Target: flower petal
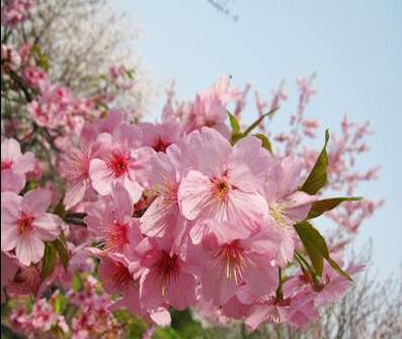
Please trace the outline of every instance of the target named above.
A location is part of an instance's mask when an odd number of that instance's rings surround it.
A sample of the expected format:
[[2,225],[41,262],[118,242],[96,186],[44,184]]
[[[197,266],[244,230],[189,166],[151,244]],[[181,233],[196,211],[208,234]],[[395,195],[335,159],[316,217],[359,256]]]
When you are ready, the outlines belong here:
[[62,224],[62,220],[57,216],[49,213],[45,213],[42,217],[34,220],[33,225],[37,234],[38,238],[43,241],[50,241],[54,240],[59,236]]
[[270,157],[268,152],[261,147],[261,141],[254,137],[249,136],[244,138],[237,142],[233,148],[233,152],[230,158],[229,176],[231,183],[245,191],[253,192],[260,188],[266,177]]
[[15,226],[3,227],[3,225],[2,224],[1,231],[1,250],[4,251],[9,251],[15,248],[19,234],[18,229],[15,224]]
[[85,180],[83,181],[79,180],[69,185],[65,195],[64,202],[66,210],[70,209],[82,201],[85,195],[87,187],[87,184]]
[[286,214],[295,222],[303,221],[307,216],[311,208],[312,203],[318,200],[318,196],[312,196],[304,192],[297,191],[292,194],[284,199],[282,203],[282,207],[286,210]]
[[35,166],[35,157],[33,153],[31,152],[27,152],[17,159],[16,160],[13,169],[18,173],[24,174],[28,172],[33,171]]
[[212,184],[208,177],[197,171],[191,170],[183,179],[179,187],[178,194],[178,200],[181,212],[189,220],[194,220],[198,216],[211,204],[211,200]]
[[5,159],[11,161],[13,161],[17,159],[21,156],[21,152],[19,143],[15,140],[15,139],[11,138],[10,139],[6,139],[1,142],[1,160]]
[[49,190],[43,189],[36,189],[28,192],[23,198],[21,204],[22,210],[26,215],[34,217],[40,217],[45,213],[49,206],[51,202],[52,194]]
[[109,194],[111,191],[111,186],[113,179],[112,175],[108,169],[106,163],[99,159],[93,159],[90,164],[89,175],[90,173],[91,182],[93,187],[99,194],[104,196]]
[[6,170],[2,170],[1,173],[1,192],[8,192],[6,191],[18,193],[24,188],[26,180],[25,179],[25,175],[23,174],[17,173],[12,169],[8,169]]
[[29,266],[31,262],[36,263],[40,261],[44,254],[44,243],[40,240],[34,236],[30,235],[24,236],[19,238],[16,244],[16,256],[20,262],[24,265]]
[[169,204],[163,197],[159,197],[152,202],[152,203],[141,218],[141,231],[148,236],[163,236],[167,233],[172,233],[176,226],[179,213],[178,205]]
[[119,222],[123,222],[127,219],[131,218],[133,211],[133,202],[128,191],[126,189],[121,183],[116,183],[113,187],[111,194],[112,196],[113,202],[115,209],[116,217]]
[[1,227],[5,226],[10,227],[16,226],[17,221],[19,217],[21,211],[21,207],[22,197],[17,194],[13,192],[5,192],[1,194]]

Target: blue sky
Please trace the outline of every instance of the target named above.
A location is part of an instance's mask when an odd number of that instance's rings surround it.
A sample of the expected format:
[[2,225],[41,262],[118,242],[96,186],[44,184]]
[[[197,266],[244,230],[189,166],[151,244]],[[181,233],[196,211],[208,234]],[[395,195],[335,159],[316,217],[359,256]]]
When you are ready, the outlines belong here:
[[[237,0],[229,1],[230,9],[239,16],[239,21],[235,22],[219,13],[204,0],[183,1],[175,0],[164,1],[148,0],[115,0],[115,4],[135,21],[139,20],[144,28],[144,36],[138,50],[152,70],[157,81],[174,77],[177,82],[176,90],[181,98],[192,98],[196,91],[208,87],[221,74],[232,74],[234,84],[241,86],[249,81],[267,97],[283,78],[288,83],[290,97],[294,91],[294,79],[317,72],[316,88],[319,92],[308,109],[308,116],[320,119],[328,127],[336,132],[343,116],[346,112],[351,120],[362,122],[370,119],[375,136],[370,139],[371,152],[360,159],[359,166],[362,170],[372,165],[381,164],[380,180],[361,188],[360,193],[369,198],[386,198],[386,205],[362,227],[357,245],[362,246],[369,238],[373,239],[375,268],[384,276],[398,269],[402,260],[402,227],[400,202],[402,158],[401,154],[402,120],[402,0],[341,0],[333,1],[311,0]],[[284,112],[275,126],[285,126],[289,112]]]

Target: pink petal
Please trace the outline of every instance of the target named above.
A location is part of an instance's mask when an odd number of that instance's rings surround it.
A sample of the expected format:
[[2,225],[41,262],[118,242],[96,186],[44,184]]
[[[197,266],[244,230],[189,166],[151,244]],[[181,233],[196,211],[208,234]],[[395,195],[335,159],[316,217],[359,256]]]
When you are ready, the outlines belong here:
[[245,191],[252,192],[260,188],[266,178],[268,165],[269,165],[269,153],[265,150],[261,148],[261,141],[254,137],[245,137],[236,143],[236,144],[233,148],[233,152],[230,159],[229,177],[231,182],[238,187]]
[[245,228],[236,224],[232,224],[225,221],[220,222],[216,220],[210,219],[204,222],[208,228],[208,230],[215,234],[220,244],[229,243],[235,240],[240,239],[246,239],[251,233]]
[[140,299],[142,304],[147,308],[154,309],[162,305],[163,300],[162,295],[162,287],[161,282],[157,275],[152,271],[148,271],[141,276],[140,283]]
[[151,319],[153,320],[156,325],[161,326],[169,326],[171,322],[171,317],[169,312],[164,307],[160,307],[156,309],[151,311],[150,312],[149,314]]
[[208,177],[199,172],[191,170],[183,179],[179,187],[178,194],[178,200],[181,212],[189,220],[193,220],[204,211],[204,210],[211,202],[211,198],[212,186],[211,182]]
[[1,159],[5,159],[13,161],[17,159],[21,156],[21,152],[19,143],[15,140],[15,139],[11,138],[10,139],[6,139],[1,142]]
[[[153,186],[161,183],[176,183],[176,169],[173,164],[171,160],[169,155],[166,154],[159,151],[151,161],[152,170],[151,174]],[[174,148],[172,148],[168,154],[171,154]]]
[[196,288],[196,281],[193,275],[184,273],[179,273],[177,279],[171,279],[166,287],[166,298],[175,309],[179,310],[183,310],[188,307],[194,305],[196,301],[195,286]]
[[24,188],[26,180],[25,179],[25,175],[23,174],[17,173],[12,169],[8,169],[6,170],[2,170],[1,173],[1,192],[8,192],[6,191],[18,193]]
[[208,229],[205,224],[203,220],[199,220],[199,221],[192,224],[191,227],[189,234],[191,239],[192,243],[196,245],[200,243],[203,239]]
[[221,305],[226,303],[230,298],[234,296],[238,288],[234,277],[228,278],[224,269],[218,268],[212,271],[210,270],[211,266],[204,271],[202,277],[202,288],[204,297],[208,300],[213,300],[216,304]]
[[100,194],[105,196],[111,192],[111,184],[113,180],[113,176],[108,169],[106,163],[99,159],[93,159],[90,164],[89,172],[93,188]]
[[282,203],[283,208],[286,209],[286,214],[290,216],[294,221],[303,221],[307,216],[311,208],[312,203],[318,200],[318,197],[309,195],[306,192],[296,191],[291,195],[285,198],[285,199]]
[[134,125],[129,125],[125,123],[118,125],[117,127],[113,132],[113,136],[114,140],[116,140],[118,144],[126,147],[134,149],[135,148],[139,148],[142,144],[142,133],[140,128]]
[[62,224],[62,220],[57,216],[49,213],[45,213],[42,217],[34,220],[33,225],[35,229],[38,239],[45,241],[50,241],[54,240],[59,236]]
[[229,193],[228,210],[228,218],[229,222],[234,223],[243,223],[243,226],[250,230],[255,230],[258,226],[259,221],[263,219],[267,216],[268,212],[268,207],[267,203],[264,198],[260,195],[255,193],[251,193],[243,192],[239,190],[235,190]]
[[16,246],[16,256],[20,262],[24,265],[29,266],[31,262],[36,263],[40,261],[44,254],[44,243],[40,240],[34,236],[27,236],[19,237]]
[[125,188],[129,194],[131,201],[134,203],[138,202],[141,199],[144,188],[136,181],[132,180],[127,176],[123,178],[123,184]]
[[250,330],[253,331],[258,328],[261,323],[265,321],[272,321],[277,318],[278,314],[277,316],[276,308],[272,306],[268,305],[258,305],[254,307],[252,312],[248,317],[245,322],[245,323]]
[[213,124],[213,129],[217,130],[225,139],[229,140],[231,136],[231,132],[227,124],[223,123],[218,123],[214,125]]
[[6,284],[10,283],[13,279],[19,268],[17,261],[6,253],[2,252],[1,255],[1,281],[2,287]]
[[6,227],[2,224],[1,231],[1,250],[4,251],[9,251],[15,248],[18,239],[20,235],[19,234],[17,226],[15,225],[10,226]]
[[246,239],[242,240],[242,245],[243,243],[245,248],[250,248],[256,253],[262,254],[270,259],[274,259],[279,249],[280,242],[282,241],[282,236],[276,232],[274,228],[270,224],[269,226],[258,231],[257,233]]
[[21,211],[21,205],[22,197],[15,193],[11,192],[5,192],[1,194],[1,226],[15,227]]
[[169,229],[169,234],[174,230],[177,223],[179,212],[177,205],[172,205],[167,203],[163,197],[159,197],[154,200],[141,219],[141,231],[148,236],[165,236]]
[[270,265],[269,260],[271,258],[262,255],[250,254],[249,253],[248,257],[253,264],[249,265],[248,266],[244,274],[244,278],[250,288],[256,296],[259,296],[267,294],[271,292],[277,288],[278,280],[278,272],[277,268]]
[[123,222],[127,219],[131,218],[133,211],[133,202],[131,198],[129,193],[121,183],[116,183],[113,188],[111,193],[113,201],[115,207],[116,217],[119,222]]
[[87,189],[87,183],[84,179],[84,181],[79,180],[69,185],[69,186],[66,192],[64,200],[65,207],[67,210],[70,209],[76,205],[83,200],[84,197]]
[[33,171],[35,166],[35,157],[33,153],[31,152],[27,152],[24,154],[16,160],[13,169],[18,173],[24,174],[28,172]]
[[301,159],[291,157],[287,157],[282,160],[280,165],[281,167],[281,172],[278,179],[278,198],[282,198],[290,194],[295,191],[300,184],[302,165]]
[[204,127],[200,132],[193,132],[188,137],[188,156],[191,158],[190,161],[193,167],[210,177],[219,176],[224,171],[231,152],[231,147],[229,142],[217,131],[211,128]]
[[52,193],[48,190],[42,189],[36,189],[28,192],[23,198],[21,204],[22,210],[26,215],[35,217],[39,217],[43,215],[48,208],[51,202],[52,197]]

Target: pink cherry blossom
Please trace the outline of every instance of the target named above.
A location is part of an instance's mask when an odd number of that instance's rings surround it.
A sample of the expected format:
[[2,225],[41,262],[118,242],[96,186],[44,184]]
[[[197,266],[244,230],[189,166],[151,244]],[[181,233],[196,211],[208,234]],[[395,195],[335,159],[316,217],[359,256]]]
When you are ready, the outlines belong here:
[[275,257],[277,250],[277,237],[274,232],[267,231],[259,232],[254,235],[250,236],[227,223],[218,223],[212,220],[208,222],[215,225],[209,228],[214,230],[204,238],[202,244],[205,258],[204,261],[204,269],[202,275],[202,284],[204,296],[208,299],[213,299],[216,304],[220,305],[225,303],[234,295],[241,285],[247,284],[255,295],[263,295],[268,293],[275,289],[278,277],[277,268],[271,264],[271,260]]
[[177,309],[182,310],[187,307],[194,305],[196,300],[196,279],[193,273],[194,269],[193,265],[188,260],[184,261],[184,254],[175,252],[171,250],[168,245],[156,239],[149,238],[144,240],[139,246],[141,248],[140,265],[143,269],[140,280],[140,298],[143,305],[147,308],[154,309],[165,304],[171,305]]
[[290,157],[274,160],[268,172],[266,180],[262,188],[263,195],[268,203],[270,224],[273,224],[277,233],[281,235],[281,247],[277,257],[278,263],[283,265],[292,260],[294,248],[294,239],[295,233],[293,227],[295,223],[302,221],[306,218],[313,202],[317,200],[317,196],[311,196],[306,193],[297,190],[301,185],[302,162],[297,159]]
[[25,185],[25,177],[26,173],[33,171],[35,164],[34,154],[31,152],[21,153],[20,145],[16,140],[11,138],[2,140],[1,145],[1,192],[10,191],[17,193],[23,189]]
[[181,132],[181,128],[179,123],[172,119],[169,120],[161,123],[162,124],[141,123],[137,126],[141,129],[143,138],[143,145],[151,147],[157,152],[165,152],[168,146],[169,146],[177,141]]
[[25,80],[32,87],[41,91],[43,91],[48,87],[50,86],[50,82],[46,73],[41,69],[37,67],[32,66],[30,67],[26,67],[23,72],[23,76]]
[[181,179],[181,149],[174,144],[166,150],[166,154],[160,152],[152,159],[150,169],[152,185],[158,193],[158,196],[152,203],[141,218],[141,231],[148,236],[155,236],[167,238],[172,238],[178,244],[180,243],[186,230],[186,221],[180,213],[177,196],[179,183]]
[[269,162],[269,155],[261,146],[260,141],[253,137],[247,137],[241,140],[232,148],[228,141],[217,132],[209,128],[204,128],[199,132],[193,132],[188,137],[188,161],[191,168],[183,178],[179,186],[178,199],[181,212],[187,220],[195,220],[195,225],[191,231],[192,241],[199,242],[203,235],[206,226],[201,222],[210,218],[219,221],[228,221],[235,225],[241,223],[245,229],[252,230],[256,228],[255,223],[268,212],[268,206],[257,190],[263,184]]
[[2,25],[13,27],[22,22],[26,20],[28,12],[34,6],[35,2],[34,0],[15,0],[11,1],[5,1],[4,6],[2,3],[1,12],[1,17]]
[[106,146],[110,141],[111,136],[106,133],[102,133],[92,140],[92,139],[87,136],[92,133],[95,134],[95,131],[89,131],[95,129],[91,126],[88,125],[83,128],[80,139],[80,147],[71,151],[64,157],[63,162],[65,166],[62,170],[65,174],[68,185],[65,196],[64,202],[66,205],[66,209],[69,209],[76,205],[84,199],[85,195],[91,192],[92,186],[91,188],[89,173],[89,168],[91,160],[102,155]]
[[122,183],[130,194],[134,203],[140,199],[145,186],[147,185],[147,177],[146,172],[148,168],[150,159],[154,155],[154,151],[148,147],[137,147],[141,142],[141,134],[138,128],[125,125],[121,125],[113,132],[113,137],[105,142],[105,146],[108,150],[102,159],[93,159],[90,164],[89,172],[92,184],[95,190],[101,195],[106,195],[110,193],[113,185],[118,182]]
[[87,215],[85,218],[89,231],[96,237],[94,238],[105,245],[105,250],[111,252],[124,252],[130,246],[135,247],[142,238],[140,232],[138,221],[132,217],[133,211],[133,204],[130,195],[121,184],[116,184],[112,191],[110,196],[101,198],[99,202],[88,204],[86,208]]
[[1,254],[1,302],[2,304],[5,300],[4,288],[11,283],[15,276],[19,268],[18,262],[17,260],[6,253],[2,251]]
[[56,239],[59,235],[62,222],[56,215],[46,213],[50,203],[51,195],[48,191],[37,189],[27,193],[24,198],[12,192],[8,192],[2,193],[1,202],[1,230],[2,236],[1,247],[3,251],[10,251],[15,249],[16,256],[23,265],[28,265],[39,262],[43,256],[44,252],[44,242]]

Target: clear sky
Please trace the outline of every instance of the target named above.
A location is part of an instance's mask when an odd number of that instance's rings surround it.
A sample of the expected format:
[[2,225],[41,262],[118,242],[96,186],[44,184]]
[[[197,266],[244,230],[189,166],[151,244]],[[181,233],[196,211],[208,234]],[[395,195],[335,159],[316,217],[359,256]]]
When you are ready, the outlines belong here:
[[234,84],[241,86],[249,81],[267,97],[281,79],[285,79],[292,95],[295,79],[299,76],[309,76],[313,71],[317,73],[316,87],[319,92],[308,109],[308,116],[320,119],[325,126],[336,131],[345,112],[352,120],[363,122],[370,119],[375,135],[370,139],[372,151],[361,159],[359,165],[363,169],[370,165],[381,164],[380,180],[362,188],[360,192],[365,197],[386,199],[386,205],[362,227],[359,244],[365,243],[369,237],[373,239],[375,268],[384,276],[398,269],[402,260],[402,223],[401,219],[402,161],[402,0],[339,0],[333,1],[311,0],[229,0],[229,8],[240,17],[237,23],[218,12],[205,0],[180,1],[176,0],[114,0],[115,4],[135,20],[139,20],[144,28],[143,40],[139,47],[139,51],[153,71],[157,81],[174,77],[177,82],[177,91],[180,98],[193,98],[195,91],[208,87],[221,74],[232,74]]

